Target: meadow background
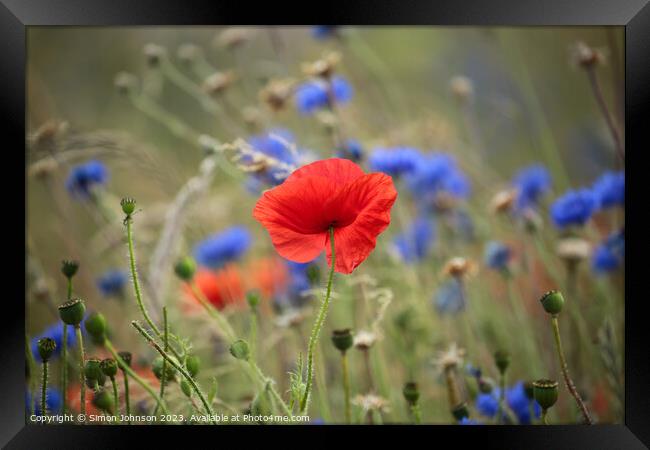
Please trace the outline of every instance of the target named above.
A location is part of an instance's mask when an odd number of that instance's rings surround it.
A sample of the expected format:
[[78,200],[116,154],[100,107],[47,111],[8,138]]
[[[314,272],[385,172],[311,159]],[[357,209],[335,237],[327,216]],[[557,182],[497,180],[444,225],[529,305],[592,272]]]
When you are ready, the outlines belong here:
[[[544,377],[560,381],[560,399],[549,415],[553,423],[577,423],[577,410],[562,381],[548,316],[538,300],[549,289],[563,290],[568,304],[559,319],[571,374],[598,423],[621,423],[623,416],[623,268],[601,274],[592,267],[592,251],[623,224],[623,209],[600,211],[578,233],[593,249],[578,266],[575,289],[567,279],[566,260],[556,250],[563,235],[549,218],[549,205],[569,189],[591,186],[607,170],[623,170],[584,69],[572,59],[571,47],[580,41],[601,50],[607,59],[596,70],[605,100],[618,123],[622,123],[623,33],[621,28],[342,27],[338,36],[319,36],[312,27],[257,28],[251,39],[232,49],[219,45],[220,27],[79,28],[32,27],[28,30],[27,243],[27,277],[26,318],[29,341],[58,321],[55,306],[65,301],[66,280],[60,273],[61,259],[75,259],[81,262],[74,289],[92,311],[101,311],[108,320],[111,338],[117,348],[130,350],[145,375],[156,355],[129,323],[140,318],[128,274],[118,296],[98,287],[98,280],[109,270],[128,271],[120,198],[133,196],[142,210],[133,217],[139,273],[145,284],[144,297],[155,318],[161,318],[160,307],[167,304],[172,330],[192,342],[192,351],[203,361],[197,379],[207,389],[217,378],[216,410],[245,410],[257,393],[208,317],[195,307],[172,268],[178,256],[191,255],[199,241],[234,226],[244,226],[252,235],[250,247],[230,264],[240,273],[242,292],[254,289],[263,292],[254,346],[257,363],[285,394],[299,353],[304,352],[328,267],[321,257],[308,273],[311,294],[287,302],[286,288],[296,275],[278,259],[265,229],[250,215],[259,196],[249,184],[251,176],[224,153],[205,192],[188,202],[165,264],[152,271],[152,259],[173,200],[206,159],[206,149],[193,137],[204,133],[224,144],[279,128],[290,130],[297,146],[313,159],[336,156],[328,115],[301,115],[291,98],[281,112],[270,110],[258,94],[271,78],[305,79],[300,66],[334,50],[342,58],[336,69],[354,89],[352,99],[336,108],[339,130],[363,148],[360,165],[369,172],[369,158],[377,148],[408,147],[451,154],[471,184],[471,193],[452,204],[461,216],[432,212],[433,231],[424,253],[407,262],[394,243],[418,216],[417,199],[403,180],[395,179],[399,195],[390,226],[378,239],[377,248],[351,276],[336,275],[333,300],[319,346],[311,418],[334,424],[344,421],[339,354],[330,341],[331,331],[343,328],[374,333],[370,348],[348,351],[353,397],[373,391],[382,399],[359,398],[354,407],[354,422],[411,422],[413,418],[401,393],[405,381],[418,382],[423,423],[453,423],[441,355],[455,343],[466,351],[455,373],[472,419],[487,423],[493,421],[482,405],[477,379],[499,379],[492,353],[503,348],[511,354],[507,386]],[[511,188],[518,170],[536,164],[545,166],[552,181],[537,206],[541,227],[529,233],[515,215],[494,214],[488,206],[497,193]],[[212,70],[232,70],[238,79],[213,101],[219,108],[211,112],[158,65],[148,63],[142,49],[152,43],[164,48],[173,67],[197,89]],[[102,162],[110,175],[91,200],[76,198],[65,185],[74,167],[94,159]],[[476,262],[476,273],[464,280],[464,303],[459,312],[441,304],[449,279],[442,269],[456,255]],[[241,300],[223,310],[239,334],[250,341],[250,309],[241,295]],[[489,241],[498,241],[510,248],[509,276],[484,261]],[[121,70],[137,76],[138,103],[117,91],[114,81]],[[193,407],[174,384],[165,393],[172,410],[185,412]],[[188,42],[201,49],[204,60],[186,64],[176,52]],[[461,75],[471,82],[471,93],[454,91],[452,80]],[[104,350],[89,342],[86,354],[104,357]],[[151,409],[150,398],[134,392],[144,411]],[[59,371],[56,364],[50,381],[56,386]],[[156,299],[147,290],[155,283]],[[71,361],[71,382],[77,380]]]

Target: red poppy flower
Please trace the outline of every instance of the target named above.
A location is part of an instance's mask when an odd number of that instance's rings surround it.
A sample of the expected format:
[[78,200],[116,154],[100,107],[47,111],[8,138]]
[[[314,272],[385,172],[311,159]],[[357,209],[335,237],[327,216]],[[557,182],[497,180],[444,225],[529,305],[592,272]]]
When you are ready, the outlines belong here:
[[359,166],[346,159],[333,158],[315,162],[296,170],[279,186],[265,192],[254,208],[253,215],[267,230],[278,253],[291,261],[304,263],[313,260],[325,249],[329,265],[331,265],[331,248],[328,229],[333,226],[336,256],[335,271],[350,274],[360,263],[364,261],[376,246],[376,238],[390,224],[390,210],[397,196],[391,177],[382,173],[365,174]]
[[248,268],[251,274],[254,288],[259,290],[264,298],[270,298],[285,291],[289,280],[288,270],[285,261],[277,257],[269,258],[262,258],[252,261]]
[[[228,265],[216,272],[205,269],[199,269],[195,275],[194,280],[198,288],[212,305],[216,308],[220,310],[228,306],[239,302],[244,299],[245,288],[239,271],[234,265]],[[184,289],[188,296],[198,304],[198,300],[194,296],[190,287],[186,285]]]

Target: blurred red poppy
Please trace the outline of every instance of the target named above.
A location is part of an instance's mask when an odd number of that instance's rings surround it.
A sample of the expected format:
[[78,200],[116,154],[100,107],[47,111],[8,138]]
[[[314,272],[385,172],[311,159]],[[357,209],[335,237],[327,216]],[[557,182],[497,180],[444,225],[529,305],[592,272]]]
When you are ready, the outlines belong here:
[[336,256],[335,271],[342,273],[351,273],[360,263],[364,261],[376,246],[376,238],[390,224],[390,210],[397,197],[391,177],[382,173],[365,174],[359,166],[346,159],[333,158],[315,162],[296,170],[279,186],[265,192],[254,208],[253,215],[267,230],[278,253],[289,260],[302,263],[311,261],[325,249],[329,265],[331,265],[331,249],[328,229],[333,226]]
[[289,280],[288,270],[285,261],[277,257],[262,258],[252,261],[249,268],[254,284],[253,288],[258,289],[264,298],[271,298],[285,291]]
[[[227,306],[241,302],[244,298],[244,285],[239,271],[235,265],[227,265],[216,272],[206,269],[199,269],[196,273],[194,279],[198,288],[212,305],[216,308],[221,310]],[[196,300],[189,285],[185,285],[184,289],[190,299]],[[199,301],[196,301],[197,306]]]

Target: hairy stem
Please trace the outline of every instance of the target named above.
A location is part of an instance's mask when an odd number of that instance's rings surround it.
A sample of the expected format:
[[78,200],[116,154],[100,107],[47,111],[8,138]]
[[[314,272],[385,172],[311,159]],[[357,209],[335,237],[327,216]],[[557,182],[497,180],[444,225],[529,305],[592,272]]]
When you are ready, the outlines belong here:
[[30,402],[29,409],[30,415],[34,415],[35,404],[36,398],[35,392],[37,388],[36,368],[36,364],[31,348],[29,339],[27,333],[25,333],[25,346],[26,360],[28,364],[29,369],[30,381],[29,379],[31,401]]
[[[160,382],[160,390],[159,395],[161,399],[164,399],[164,393],[167,377],[166,378],[167,368],[167,360],[163,359],[161,379]],[[163,321],[164,337],[163,341],[164,345],[164,350],[167,352],[169,348],[168,343],[168,330],[167,311],[166,307],[163,307]],[[159,408],[157,404],[154,411],[154,415],[156,415]]]
[[[125,362],[119,355],[110,341],[106,338],[105,345],[113,357],[117,361],[121,369],[132,378],[149,393],[160,406],[162,412],[166,414],[168,411],[162,400],[150,385],[128,366]],[[128,415],[130,412],[130,407],[128,397],[128,391],[127,378],[125,374],[125,379],[127,410]]]
[[207,413],[211,418],[211,423],[216,424],[212,417],[214,414],[210,405],[207,401],[203,393],[192,377],[187,372],[177,361],[161,348],[159,344],[155,340],[137,321],[132,321],[132,324],[138,331],[156,350],[168,362],[186,379],[201,401]]
[[79,347],[79,360],[80,382],[80,413],[84,416],[86,412],[86,408],[85,395],[86,387],[84,373],[85,353],[84,351],[83,338],[81,330],[80,325],[76,325],[75,330],[77,339],[77,343]]
[[42,366],[42,379],[41,402],[41,415],[47,415],[47,409],[46,400],[47,394],[48,372],[48,362],[44,359]]
[[115,376],[110,377],[111,381],[113,390],[114,400],[115,405],[114,416],[116,419],[117,423],[120,423],[119,416],[119,402],[118,391]]
[[[62,354],[62,398],[62,410],[64,414],[66,414],[67,406],[67,386],[68,382],[67,377],[67,352],[68,330],[68,325],[63,322],[63,331]],[[69,288],[69,295],[71,291]]]
[[[130,407],[129,388],[128,376],[127,374],[123,369],[122,372],[124,380],[124,386],[125,408],[127,417],[130,417],[131,411]],[[131,425],[131,421],[130,418],[127,419],[127,424]]]
[[558,321],[556,315],[552,315],[553,332],[557,351],[560,362],[562,372],[566,386],[570,393],[574,398],[583,416],[586,423],[591,425],[593,422],[586,407],[573,382],[568,373],[568,368],[562,347]]
[[328,279],[326,294],[323,300],[309,340],[308,349],[307,383],[304,395],[301,401],[300,408],[301,413],[305,412],[313,384],[313,360],[315,347],[326,316],[329,304],[335,266],[335,256],[334,228],[330,226],[329,231],[331,250],[331,266]]

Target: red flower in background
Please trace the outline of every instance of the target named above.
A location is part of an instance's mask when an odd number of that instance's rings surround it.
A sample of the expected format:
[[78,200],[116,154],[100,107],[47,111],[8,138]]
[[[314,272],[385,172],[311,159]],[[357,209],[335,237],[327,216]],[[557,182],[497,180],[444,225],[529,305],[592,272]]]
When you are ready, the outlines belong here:
[[391,177],[382,173],[365,174],[360,167],[348,160],[333,158],[312,163],[296,170],[280,185],[264,193],[254,208],[253,215],[267,230],[276,249],[280,255],[294,262],[310,262],[326,249],[328,261],[331,265],[331,248],[328,229],[333,226],[336,257],[335,271],[350,274],[360,263],[364,261],[376,246],[376,238],[390,224],[390,210],[397,196]]
[[285,291],[289,280],[289,274],[285,261],[277,257],[262,258],[252,261],[248,269],[251,273],[254,284],[254,288],[258,289],[264,298],[271,298]]
[[[239,271],[235,265],[226,265],[225,267],[216,272],[206,269],[199,269],[194,276],[194,280],[198,288],[212,305],[219,310],[223,309],[227,306],[241,302],[245,296],[245,290],[243,281]],[[184,285],[184,289],[190,298],[196,301],[196,306],[200,305],[195,297],[189,285]]]

